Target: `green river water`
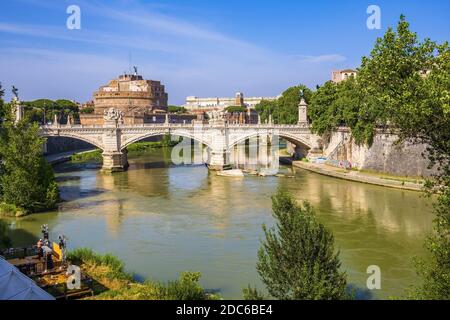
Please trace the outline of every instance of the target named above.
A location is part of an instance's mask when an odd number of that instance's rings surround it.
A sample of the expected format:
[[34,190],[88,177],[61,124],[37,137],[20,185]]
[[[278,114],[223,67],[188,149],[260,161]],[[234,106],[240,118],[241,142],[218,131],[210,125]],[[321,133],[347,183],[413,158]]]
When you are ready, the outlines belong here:
[[135,273],[139,279],[149,278],[160,281],[174,280],[183,271],[200,271],[202,275],[201,283],[207,289],[221,294],[224,298],[239,299],[243,288],[250,284],[262,287],[255,268],[263,222],[271,226],[271,197],[281,185],[299,200],[308,200],[316,208],[319,219],[333,231],[349,281],[355,287],[364,289],[368,275],[365,270],[371,265],[379,265],[382,273],[382,290],[368,291],[361,290],[359,298],[385,298],[400,294],[417,280],[411,258],[424,255],[423,240],[432,227],[431,203],[417,192],[397,190],[331,178],[286,166],[280,169],[295,178],[249,176],[244,178],[218,177],[204,166],[175,166],[170,163],[170,149],[157,149],[129,159],[130,167],[127,172],[110,175],[100,173],[100,165],[93,163],[65,163],[55,167],[63,201],[58,211],[33,215],[10,221],[14,245],[28,245],[40,235],[40,225],[49,223],[51,237],[56,239],[59,234],[67,235],[69,248],[88,247],[99,252],[112,252],[126,263],[127,270]]

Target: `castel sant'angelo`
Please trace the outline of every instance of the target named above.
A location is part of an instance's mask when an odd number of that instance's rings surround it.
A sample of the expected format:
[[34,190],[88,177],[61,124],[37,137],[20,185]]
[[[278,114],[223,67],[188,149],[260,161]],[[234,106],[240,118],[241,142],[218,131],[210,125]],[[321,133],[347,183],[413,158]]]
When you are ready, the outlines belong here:
[[165,91],[165,88],[160,81],[148,80],[143,79],[143,77],[137,73],[136,67],[134,74],[124,74],[115,79],[110,80],[108,85],[102,86],[93,94],[93,102],[84,107],[90,109],[88,113],[82,113],[80,116],[80,121],[82,125],[104,125],[104,116],[108,109],[113,108],[123,113],[124,124],[129,125],[148,123],[163,122],[168,111],[168,95]]

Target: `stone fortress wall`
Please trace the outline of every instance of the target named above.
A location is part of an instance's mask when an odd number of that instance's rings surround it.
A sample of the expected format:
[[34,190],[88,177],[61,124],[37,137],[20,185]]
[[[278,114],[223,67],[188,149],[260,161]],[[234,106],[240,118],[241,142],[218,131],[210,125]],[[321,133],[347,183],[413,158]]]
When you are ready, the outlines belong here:
[[426,146],[422,144],[417,144],[407,143],[397,144],[398,137],[394,134],[386,133],[380,133],[375,136],[373,144],[369,147],[366,145],[358,146],[351,137],[350,129],[342,128],[331,136],[330,141],[324,145],[324,154],[328,156],[329,163],[343,167],[349,165],[360,170],[366,170],[386,173],[395,175],[416,177],[429,176],[436,171],[428,168],[429,161],[422,156],[426,151]]

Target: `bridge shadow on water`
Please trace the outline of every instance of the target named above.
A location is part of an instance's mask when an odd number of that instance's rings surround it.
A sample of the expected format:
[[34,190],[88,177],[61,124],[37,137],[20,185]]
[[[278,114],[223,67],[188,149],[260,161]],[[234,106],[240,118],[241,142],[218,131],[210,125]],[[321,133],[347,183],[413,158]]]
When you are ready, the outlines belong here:
[[108,191],[104,189],[83,189],[78,186],[59,186],[61,197],[64,201],[69,201],[98,196]]
[[134,162],[130,163],[130,165],[128,169],[128,171],[133,170],[152,169],[161,169],[168,168],[172,165],[169,163],[167,163],[163,161],[157,161],[153,162]]
[[110,205],[108,206],[114,205],[119,206],[124,199],[119,199],[115,200],[97,200],[86,202],[79,203],[71,202],[67,201],[60,204],[64,209],[66,211],[73,211],[85,209],[94,207],[99,206]]
[[187,167],[191,168],[198,167],[204,167],[207,165],[203,164],[183,164],[177,165],[170,162],[169,163],[162,161],[156,161],[154,162],[130,163],[130,166],[127,171],[149,169],[163,169],[179,167]]
[[76,181],[80,181],[81,179],[81,177],[79,176],[56,176],[55,179],[56,182],[59,183],[69,182]]
[[63,174],[68,173],[86,172],[93,171],[97,171],[102,168],[102,163],[100,162],[92,162],[86,161],[88,162],[83,162],[77,163],[73,162],[69,162],[58,164],[53,167],[55,173]]

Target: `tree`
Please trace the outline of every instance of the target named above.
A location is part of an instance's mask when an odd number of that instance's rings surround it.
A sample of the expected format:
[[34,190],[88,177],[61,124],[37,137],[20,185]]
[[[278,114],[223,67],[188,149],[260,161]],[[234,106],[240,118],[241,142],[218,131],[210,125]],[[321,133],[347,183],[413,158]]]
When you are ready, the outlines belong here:
[[95,109],[92,107],[86,107],[81,109],[80,110],[80,114],[90,114],[94,113]]
[[40,99],[32,101],[25,101],[21,103],[25,108],[25,114],[31,121],[39,123],[45,123],[53,121],[55,115],[57,115],[61,122],[67,121],[68,115],[71,114],[75,117],[73,118],[78,120],[80,111],[78,105],[72,101],[64,99],[60,99],[55,101],[48,99]]
[[269,229],[263,224],[265,238],[258,253],[257,270],[270,295],[276,298],[285,300],[290,299],[310,300],[341,299],[346,298],[346,274],[339,271],[341,264],[339,260],[339,254],[335,252],[333,234],[317,221],[313,208],[306,202],[300,207],[290,195],[279,190],[272,200],[273,215],[277,226]]
[[262,100],[259,104],[255,106],[255,110],[261,115],[261,119],[264,121],[268,119],[270,114],[272,115],[274,123],[281,124],[294,124],[298,122],[298,106],[300,102],[300,92],[303,91],[303,97],[308,104],[312,95],[312,91],[304,85],[297,85],[289,88],[283,92],[280,98],[275,101]]
[[247,108],[243,106],[230,106],[226,108],[225,107],[225,111],[229,113],[243,113],[247,112]]
[[341,110],[334,108],[335,102],[337,98],[338,86],[331,81],[328,81],[313,93],[308,110],[308,115],[312,121],[312,131],[321,135],[330,135],[341,122],[342,118]]
[[32,122],[27,118],[14,125],[10,115],[3,124],[3,128],[0,137],[0,159],[2,159],[2,174],[0,178],[1,201],[7,204],[15,206],[29,212],[36,212],[54,208],[59,198],[58,188],[54,178],[53,170],[42,155],[42,147],[44,140],[38,134],[38,124]]
[[[374,131],[381,128],[393,127],[402,128],[399,133],[401,139],[414,137],[417,132],[415,126],[423,124],[423,116],[428,116],[430,110],[424,109],[420,105],[429,94],[423,84],[425,78],[424,74],[434,68],[436,58],[435,54],[438,47],[435,42],[426,39],[420,43],[416,34],[409,30],[409,25],[404,16],[401,16],[396,31],[389,27],[383,38],[378,39],[369,57],[363,57],[358,76],[358,89],[364,97],[363,102],[360,106],[360,114],[366,116],[360,118],[359,128],[364,128],[368,126]],[[410,128],[416,133],[411,134]]]
[[260,294],[256,288],[253,288],[249,285],[248,287],[243,289],[243,299],[246,300],[250,300],[254,301],[259,300],[263,300],[266,298],[261,294]]
[[169,113],[173,113],[182,114],[187,112],[187,110],[183,107],[171,105],[169,106],[168,107],[168,111]]
[[277,106],[277,102],[275,101],[271,101],[267,100],[263,100],[255,106],[255,110],[260,116],[262,121],[266,121],[268,120],[270,115],[273,114]]

